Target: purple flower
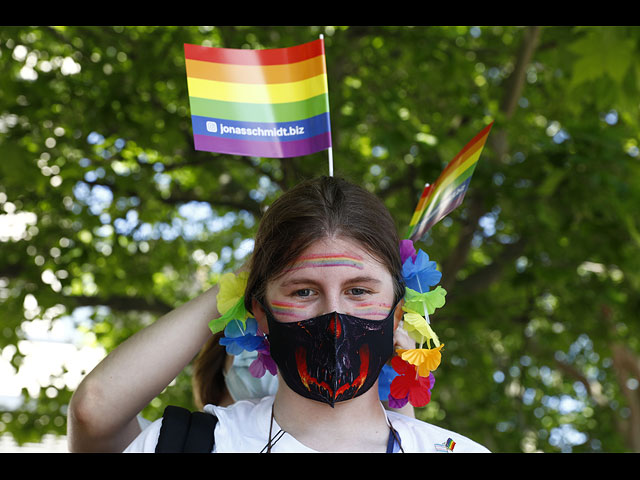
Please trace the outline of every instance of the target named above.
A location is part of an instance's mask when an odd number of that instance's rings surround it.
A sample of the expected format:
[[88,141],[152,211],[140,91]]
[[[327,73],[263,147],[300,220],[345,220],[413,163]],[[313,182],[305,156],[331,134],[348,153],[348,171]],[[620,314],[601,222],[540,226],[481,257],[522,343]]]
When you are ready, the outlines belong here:
[[405,398],[401,399],[397,399],[390,395],[389,394],[388,400],[388,404],[389,408],[398,409],[402,408],[403,407],[408,403],[408,399],[409,395],[407,394]]
[[412,260],[415,260],[416,254],[415,248],[412,240],[400,240],[400,251],[401,261],[403,265],[408,258],[412,258]]
[[261,378],[268,370],[273,376],[277,375],[277,367],[275,362],[270,355],[269,346],[267,342],[263,340],[263,345],[258,350],[258,357],[253,361],[249,367],[249,371],[254,378]]

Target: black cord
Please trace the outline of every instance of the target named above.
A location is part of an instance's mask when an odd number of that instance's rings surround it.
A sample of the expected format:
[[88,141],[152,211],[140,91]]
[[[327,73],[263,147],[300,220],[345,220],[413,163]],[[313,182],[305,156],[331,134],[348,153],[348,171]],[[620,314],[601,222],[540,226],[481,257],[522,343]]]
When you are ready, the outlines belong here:
[[282,438],[286,432],[281,429],[276,433],[275,437],[272,437],[272,431],[274,416],[274,408],[272,404],[271,415],[271,419],[269,433],[269,438],[267,443],[259,453],[265,453],[271,453],[272,447],[276,444],[278,440]]

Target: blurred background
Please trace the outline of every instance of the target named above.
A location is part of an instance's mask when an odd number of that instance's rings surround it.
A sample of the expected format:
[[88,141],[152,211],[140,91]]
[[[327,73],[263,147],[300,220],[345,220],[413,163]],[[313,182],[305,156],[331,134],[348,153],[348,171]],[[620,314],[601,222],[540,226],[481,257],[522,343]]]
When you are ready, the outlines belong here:
[[[0,26],[0,451],[65,451],[67,402],[80,381],[109,351],[133,333],[214,284],[222,273],[238,267],[252,251],[255,227],[266,207],[283,191],[305,178],[328,174],[327,152],[283,160],[229,156],[194,151],[184,61],[183,43],[236,48],[280,48],[325,38],[335,174],[359,183],[383,199],[404,233],[425,181],[433,183],[446,163],[487,124],[495,122],[463,204],[418,243],[442,270],[448,303],[430,319],[445,347],[431,402],[416,413],[424,420],[463,433],[495,452],[640,452],[640,254],[640,129],[640,28],[634,27],[394,26],[192,26],[106,26],[26,27]],[[154,420],[168,403],[193,407],[189,366],[142,414]]]

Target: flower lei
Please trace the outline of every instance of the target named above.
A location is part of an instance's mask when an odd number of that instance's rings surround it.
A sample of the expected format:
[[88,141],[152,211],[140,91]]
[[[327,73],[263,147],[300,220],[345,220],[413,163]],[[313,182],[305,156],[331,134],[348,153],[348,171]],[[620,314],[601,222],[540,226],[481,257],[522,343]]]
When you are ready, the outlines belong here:
[[401,259],[403,263],[402,274],[406,284],[403,321],[404,327],[408,334],[420,347],[412,349],[396,349],[397,355],[391,359],[391,365],[385,365],[379,382],[380,398],[388,401],[390,408],[400,408],[409,403],[415,407],[422,407],[429,403],[435,380],[432,372],[438,368],[441,360],[441,351],[443,347],[430,324],[429,316],[445,304],[446,291],[440,285],[430,291],[430,287],[438,285],[442,275],[436,268],[436,262],[430,261],[428,255],[422,250],[416,252],[412,240],[402,240],[400,244]]
[[237,355],[245,351],[257,351],[257,358],[249,365],[249,371],[255,378],[260,378],[268,371],[273,375],[277,375],[277,368],[269,352],[269,345],[264,335],[259,329],[255,318],[250,317],[244,303],[244,296],[249,272],[242,272],[237,275],[230,273],[223,274],[220,279],[220,289],[217,295],[217,304],[220,317],[214,319],[209,323],[209,327],[214,334],[224,330],[224,335],[220,340],[220,344],[224,346],[228,354]]
[[[446,292],[441,286],[429,290],[441,280],[441,273],[436,268],[436,262],[430,261],[428,255],[420,249],[417,253],[411,240],[402,240],[399,245],[403,264],[402,273],[406,285],[403,322],[406,331],[419,347],[412,349],[396,349],[396,355],[383,367],[379,379],[379,392],[381,400],[386,400],[391,408],[400,408],[409,403],[415,407],[421,407],[429,403],[435,381],[433,373],[440,365],[442,345],[430,325],[429,316],[444,305]],[[277,367],[270,355],[268,341],[258,327],[255,318],[251,318],[244,304],[244,297],[248,275],[247,271],[238,274],[226,273],[220,277],[220,289],[217,295],[217,303],[220,316],[210,321],[209,327],[214,334],[225,331],[220,341],[229,355],[237,355],[245,351],[258,351],[257,357],[249,367],[250,374],[259,379],[267,372],[277,375]]]

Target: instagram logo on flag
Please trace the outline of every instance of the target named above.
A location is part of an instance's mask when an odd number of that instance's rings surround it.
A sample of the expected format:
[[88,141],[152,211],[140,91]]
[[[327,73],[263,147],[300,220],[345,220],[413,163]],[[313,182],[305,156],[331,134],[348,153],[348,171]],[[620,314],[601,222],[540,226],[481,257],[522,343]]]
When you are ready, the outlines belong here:
[[207,121],[206,124],[206,130],[209,132],[215,133],[218,131],[217,127],[217,123],[213,121]]

